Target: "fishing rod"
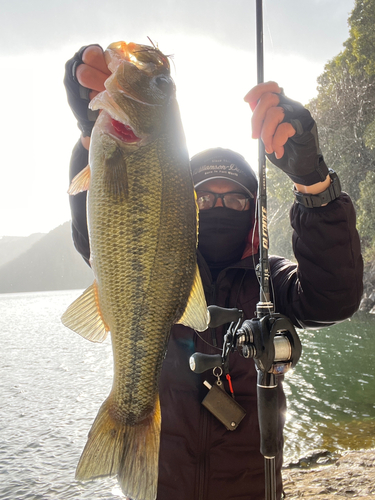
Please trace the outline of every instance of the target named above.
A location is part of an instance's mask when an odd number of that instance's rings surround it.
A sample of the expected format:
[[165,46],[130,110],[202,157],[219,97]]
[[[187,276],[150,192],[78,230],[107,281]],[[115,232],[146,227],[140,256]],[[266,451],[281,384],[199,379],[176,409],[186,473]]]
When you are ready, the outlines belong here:
[[[270,297],[270,289],[269,285],[270,281],[269,262],[268,258],[269,240],[267,217],[267,202],[266,179],[266,162],[265,147],[263,142],[260,138],[258,141],[258,175],[259,179],[258,196],[258,220],[259,240],[260,244],[259,249],[259,267],[260,299],[257,305],[256,313],[259,318],[273,311],[274,307]],[[264,60],[263,37],[263,0],[256,0],[256,39],[257,61],[257,84],[264,83]]]
[[[208,306],[210,319],[208,327],[213,328],[231,322],[224,338],[222,354],[211,355],[196,353],[190,357],[190,369],[199,374],[212,368],[219,381],[222,373],[229,376],[229,355],[236,350],[244,357],[254,359],[257,372],[257,395],[258,417],[260,432],[260,452],[264,456],[265,474],[265,500],[276,500],[276,456],[281,451],[278,446],[279,440],[278,376],[282,375],[295,366],[300,357],[302,349],[300,341],[295,329],[289,318],[274,312],[274,305],[271,300],[269,258],[268,259],[269,238],[267,215],[266,163],[265,147],[260,137],[258,144],[258,172],[259,182],[257,203],[258,213],[259,247],[259,263],[256,270],[260,288],[259,301],[256,306],[256,318],[243,320],[243,312],[237,309],[227,309],[214,306]],[[205,381],[206,386],[210,389],[202,403],[231,431],[235,430],[245,414],[242,407],[220,388]],[[264,83],[263,16],[263,0],[256,0],[257,84]]]
[[[276,467],[275,463],[278,450],[278,420],[277,381],[275,375],[264,371],[257,366],[257,383],[258,417],[260,428],[261,443],[260,450],[264,457],[265,469],[265,500],[276,500]],[[267,208],[266,163],[265,146],[260,137],[258,143],[258,175],[259,179],[258,200],[259,254],[259,269],[258,274],[260,286],[260,298],[256,308],[257,319],[261,319],[274,312],[274,305],[271,299],[269,286],[270,280],[269,261],[268,256],[269,242]],[[263,0],[256,0],[256,41],[257,63],[257,84],[264,83],[263,8]]]

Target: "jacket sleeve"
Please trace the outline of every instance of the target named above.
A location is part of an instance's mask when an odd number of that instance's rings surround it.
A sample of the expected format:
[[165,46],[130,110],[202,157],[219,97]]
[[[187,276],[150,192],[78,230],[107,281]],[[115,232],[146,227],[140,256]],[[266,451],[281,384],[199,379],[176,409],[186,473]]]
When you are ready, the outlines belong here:
[[[77,250],[83,257],[87,264],[89,264],[90,251],[88,231],[87,227],[86,208],[86,200],[87,194],[85,191],[74,196],[69,196],[72,220],[72,234],[74,245]],[[88,151],[83,146],[80,139],[73,150],[70,164],[69,179],[70,183],[79,172],[87,166],[88,162]]]
[[289,317],[297,327],[318,327],[341,321],[351,316],[358,309],[363,290],[363,265],[359,237],[356,228],[356,217],[354,207],[347,193],[342,193],[338,199],[323,207],[308,209],[297,203],[293,205],[290,214],[291,223],[293,228],[293,248],[297,261],[297,265],[279,257],[270,257],[270,265],[274,294],[275,310]]

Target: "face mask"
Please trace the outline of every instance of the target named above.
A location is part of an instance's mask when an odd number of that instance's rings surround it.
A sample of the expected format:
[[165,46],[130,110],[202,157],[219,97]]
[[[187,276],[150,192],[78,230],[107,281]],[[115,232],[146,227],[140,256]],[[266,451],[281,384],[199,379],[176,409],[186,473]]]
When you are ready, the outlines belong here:
[[210,267],[224,267],[240,260],[246,245],[246,239],[252,226],[252,211],[238,211],[222,207],[218,207],[212,209],[199,211],[199,224],[198,247],[200,251]]

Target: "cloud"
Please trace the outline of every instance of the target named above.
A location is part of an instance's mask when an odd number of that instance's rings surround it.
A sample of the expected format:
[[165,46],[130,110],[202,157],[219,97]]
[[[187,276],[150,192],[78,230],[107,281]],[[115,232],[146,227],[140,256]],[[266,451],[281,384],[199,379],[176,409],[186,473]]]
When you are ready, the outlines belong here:
[[[136,2],[125,0],[110,0],[100,2],[96,0],[13,0],[1,0],[0,41],[0,54],[14,54],[77,43],[91,43],[106,40],[112,41],[117,38],[142,42],[149,36],[154,39],[161,33],[209,36],[232,47],[248,50],[255,46],[255,0],[192,0],[188,2],[177,0],[148,0]],[[297,54],[315,60],[334,56],[339,52],[348,35],[347,24],[348,14],[354,6],[354,0],[312,0],[308,1],[294,0],[264,0],[264,30],[266,42],[276,51]],[[198,51],[194,54],[205,56]]]

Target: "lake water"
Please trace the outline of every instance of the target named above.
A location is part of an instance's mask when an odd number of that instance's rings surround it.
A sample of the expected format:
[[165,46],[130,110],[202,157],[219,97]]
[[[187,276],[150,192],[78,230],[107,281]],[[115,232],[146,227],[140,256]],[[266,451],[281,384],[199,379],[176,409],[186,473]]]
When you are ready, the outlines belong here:
[[[110,500],[124,498],[114,478],[82,483],[75,481],[74,472],[89,429],[102,401],[109,394],[112,378],[112,357],[110,341],[99,344],[90,343],[60,324],[60,317],[70,303],[79,295],[79,290],[0,295],[1,376],[0,381],[0,500],[101,499]],[[295,459],[313,449],[323,447],[332,451],[375,447],[375,316],[363,315],[330,328],[300,333],[304,353],[294,372],[288,375],[284,383],[288,399],[288,418],[285,433],[285,460]]]

